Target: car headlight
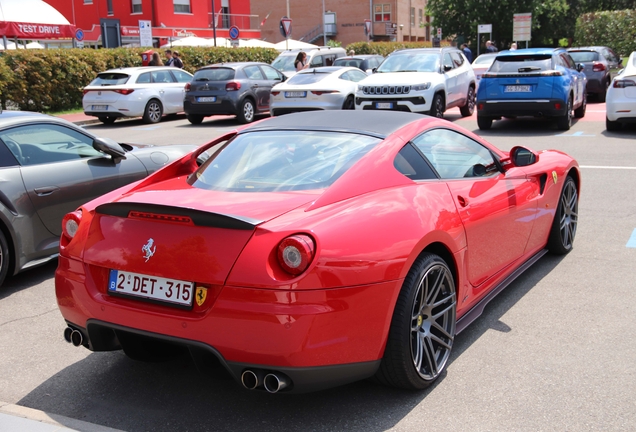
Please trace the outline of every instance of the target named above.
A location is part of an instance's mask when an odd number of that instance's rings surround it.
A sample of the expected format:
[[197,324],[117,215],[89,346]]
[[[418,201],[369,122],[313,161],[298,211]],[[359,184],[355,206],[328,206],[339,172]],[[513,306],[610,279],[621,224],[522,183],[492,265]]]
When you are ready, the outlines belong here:
[[412,88],[413,91],[422,91],[426,90],[430,88],[431,84],[430,82],[429,82],[421,84],[413,85]]

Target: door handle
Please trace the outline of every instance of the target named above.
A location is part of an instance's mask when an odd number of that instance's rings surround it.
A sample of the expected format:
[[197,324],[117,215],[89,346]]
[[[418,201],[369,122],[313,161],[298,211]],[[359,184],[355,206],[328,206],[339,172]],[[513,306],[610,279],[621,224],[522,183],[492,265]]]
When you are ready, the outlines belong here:
[[462,207],[466,207],[467,206],[469,202],[468,199],[467,199],[462,196],[458,195],[457,198],[457,199],[459,203]]
[[38,196],[47,196],[59,190],[59,187],[55,186],[45,186],[47,187],[35,188],[34,191]]

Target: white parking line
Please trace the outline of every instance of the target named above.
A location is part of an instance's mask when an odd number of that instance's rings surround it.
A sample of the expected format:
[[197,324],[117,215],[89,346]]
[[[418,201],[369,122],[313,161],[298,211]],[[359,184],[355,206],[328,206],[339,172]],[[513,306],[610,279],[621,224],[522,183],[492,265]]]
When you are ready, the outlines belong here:
[[581,165],[580,168],[597,169],[607,169],[626,170],[636,170],[636,167],[616,166],[589,166]]

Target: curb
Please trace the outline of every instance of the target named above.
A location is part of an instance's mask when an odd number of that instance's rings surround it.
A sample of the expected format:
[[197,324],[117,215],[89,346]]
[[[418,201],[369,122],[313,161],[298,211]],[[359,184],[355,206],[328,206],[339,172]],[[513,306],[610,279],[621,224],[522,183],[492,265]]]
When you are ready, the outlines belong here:
[[[49,431],[53,432],[62,431],[101,432],[123,432],[119,430],[55,414],[49,414],[43,411],[17,405],[7,403],[0,401],[0,431]],[[49,429],[46,425],[51,426]]]

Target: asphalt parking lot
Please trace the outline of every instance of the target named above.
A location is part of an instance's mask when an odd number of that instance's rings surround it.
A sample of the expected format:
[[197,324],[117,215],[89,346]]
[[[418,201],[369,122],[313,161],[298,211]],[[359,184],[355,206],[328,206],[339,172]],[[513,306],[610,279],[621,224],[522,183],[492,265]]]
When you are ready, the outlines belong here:
[[[590,103],[585,117],[576,121],[569,132],[558,131],[555,124],[537,119],[500,120],[486,133],[478,130],[475,116],[463,119],[457,109],[447,113],[446,118],[482,136],[504,150],[520,144],[536,150],[554,148],[573,155],[581,165],[582,182],[578,230],[573,252],[563,257],[545,256],[488,305],[483,315],[457,338],[447,372],[430,390],[414,393],[388,388],[365,381],[308,395],[274,395],[244,390],[236,382],[198,371],[186,358],[164,363],[138,363],[127,359],[121,352],[95,353],[73,347],[61,338],[65,325],[56,306],[53,278],[55,262],[6,280],[0,295],[0,401],[117,429],[132,431],[262,430],[347,430],[594,431],[632,431],[636,422],[636,331],[632,322],[636,311],[635,272],[636,244],[636,126],[612,134],[605,131],[604,104]],[[210,118],[195,127],[181,116],[153,125],[144,125],[138,120],[117,121],[114,125],[87,125],[92,132],[121,141],[151,144],[201,144],[237,126],[232,117]]]

